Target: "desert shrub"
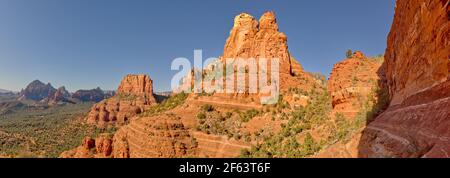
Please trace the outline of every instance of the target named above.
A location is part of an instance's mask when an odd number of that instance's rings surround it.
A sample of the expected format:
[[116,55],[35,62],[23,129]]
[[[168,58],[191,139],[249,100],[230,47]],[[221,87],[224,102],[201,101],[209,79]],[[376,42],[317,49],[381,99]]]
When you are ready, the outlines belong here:
[[252,119],[260,114],[260,111],[259,111],[255,109],[251,109],[251,110],[246,111],[242,113],[239,113],[239,114],[241,121],[245,123],[245,122],[249,122]]
[[210,112],[214,111],[214,107],[213,106],[208,104],[209,105],[203,105],[201,108],[202,111],[206,112]]
[[184,103],[188,96],[188,94],[184,93],[180,93],[173,96],[172,96],[165,100],[163,102],[148,109],[141,114],[143,116],[151,116],[155,114],[163,112],[169,110],[173,109]]
[[353,57],[353,53],[351,49],[348,49],[346,52],[346,57],[348,58],[352,58]]
[[[328,116],[332,109],[331,100],[325,88],[320,89],[316,88],[307,94],[310,98],[307,106],[293,109],[289,114],[285,114],[286,119],[288,120],[286,124],[281,124],[281,132],[267,136],[262,143],[252,147],[250,150],[246,150],[250,153],[247,155],[240,155],[244,157],[305,157],[316,153],[322,148],[322,144],[314,141],[310,135],[305,135],[304,143],[300,143],[297,141],[298,135],[313,128],[313,126],[318,126],[329,120],[329,116]],[[291,89],[291,93],[295,91],[295,89]]]
[[307,156],[312,155],[320,150],[320,145],[317,144],[312,137],[310,133],[307,133],[305,137],[304,142],[302,146],[304,154],[303,152],[303,154]]
[[219,111],[214,110],[209,112],[202,111],[197,115],[197,119],[198,125],[196,129],[196,130],[209,134],[211,134],[227,136],[230,138],[236,138],[240,139],[241,137],[240,135],[239,137],[235,134],[238,134],[238,130],[240,126],[241,122],[238,120],[232,118],[228,118],[224,117]]

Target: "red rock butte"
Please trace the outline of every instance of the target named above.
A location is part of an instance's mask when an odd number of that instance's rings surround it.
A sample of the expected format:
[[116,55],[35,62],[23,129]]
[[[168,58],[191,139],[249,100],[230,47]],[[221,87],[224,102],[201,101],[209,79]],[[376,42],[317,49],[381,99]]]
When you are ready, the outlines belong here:
[[[258,21],[252,16],[246,13],[239,14],[235,17],[233,26],[225,43],[223,54],[219,60],[226,66],[225,62],[229,59],[240,59],[244,60],[249,59],[255,59],[259,70],[258,60],[264,58],[268,60],[275,59],[279,59],[279,90],[283,92],[294,86],[309,91],[317,81],[308,73],[304,71],[300,63],[292,57],[288,49],[287,41],[287,37],[284,33],[280,32],[274,12],[265,12]],[[246,74],[245,86],[246,88],[244,93],[237,91],[237,82],[233,83],[235,93],[231,94],[224,94],[220,92],[214,93],[214,97],[208,97],[207,100],[214,100],[230,102],[234,103],[238,102],[245,103],[251,103],[256,105],[260,104],[259,100],[261,96],[266,95],[260,93],[254,94],[250,94],[248,90],[249,86],[249,76]],[[194,70],[186,76],[180,91],[187,88],[193,88],[194,80],[193,76],[197,70]],[[224,78],[222,83],[224,87],[227,85],[226,78]],[[270,62],[266,72],[271,73]],[[225,77],[232,77],[236,78],[236,74]],[[208,69],[203,72],[208,73]],[[258,71],[257,76],[261,75]]]
[[152,81],[148,75],[144,75],[128,75],[124,77],[119,87],[118,86],[117,94],[113,97],[102,101],[94,106],[86,119],[88,123],[96,125],[100,127],[104,127],[118,125],[123,125],[127,123],[129,119],[138,114],[142,112],[147,108],[151,106],[156,104],[156,100],[153,95],[153,90]]

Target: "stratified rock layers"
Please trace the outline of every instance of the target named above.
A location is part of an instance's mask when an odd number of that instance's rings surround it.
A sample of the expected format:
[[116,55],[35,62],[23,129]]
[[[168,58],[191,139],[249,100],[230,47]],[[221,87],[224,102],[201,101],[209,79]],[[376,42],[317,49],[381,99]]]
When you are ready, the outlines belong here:
[[388,38],[388,47],[385,54],[387,83],[392,101],[390,108],[378,117],[366,129],[363,133],[359,147],[359,157],[450,157],[450,83],[449,79],[450,65],[450,33],[449,2],[445,0],[397,0],[395,16],[392,28]]
[[100,127],[123,125],[127,123],[132,117],[142,112],[147,108],[157,103],[153,95],[152,81],[149,76],[145,75],[126,75],[120,85],[115,96],[109,99],[103,101],[97,104],[93,107],[88,115],[87,120],[88,123],[96,125]]

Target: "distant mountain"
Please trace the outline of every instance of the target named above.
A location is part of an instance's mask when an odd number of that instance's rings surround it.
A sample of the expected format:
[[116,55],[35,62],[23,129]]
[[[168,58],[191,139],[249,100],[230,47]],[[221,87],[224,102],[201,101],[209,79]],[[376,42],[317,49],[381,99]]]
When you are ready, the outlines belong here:
[[18,95],[18,101],[29,101],[52,105],[59,104],[80,102],[98,102],[104,99],[109,97],[114,96],[115,92],[113,91],[104,91],[99,88],[88,90],[79,90],[72,94],[66,90],[64,86],[55,89],[50,83],[46,84],[38,80],[36,80],[28,84],[26,88],[21,91]]
[[53,96],[57,90],[49,83],[47,84],[45,84],[38,80],[34,80],[36,81],[31,82],[28,86],[19,93],[19,100],[27,100],[40,101],[46,99],[47,99]]
[[0,89],[0,93],[13,93],[13,92],[8,90],[2,89]]
[[98,87],[99,88],[88,90],[79,90],[72,94],[72,98],[77,99],[84,102],[98,102],[102,101],[102,100],[112,96],[111,93],[106,93]]
[[0,93],[9,93],[11,91],[5,90],[0,88]]

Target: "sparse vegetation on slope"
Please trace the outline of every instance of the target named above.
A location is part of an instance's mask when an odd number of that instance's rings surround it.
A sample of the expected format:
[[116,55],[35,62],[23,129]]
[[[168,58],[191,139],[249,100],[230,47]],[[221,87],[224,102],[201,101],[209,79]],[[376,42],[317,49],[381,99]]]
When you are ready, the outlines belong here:
[[[292,110],[288,117],[288,123],[282,124],[282,128],[280,132],[272,135],[262,133],[258,134],[263,136],[264,140],[249,150],[242,150],[241,157],[255,157],[259,158],[286,157],[290,158],[297,157],[306,157],[311,156],[328,146],[338,142],[345,142],[349,140],[351,136],[359,132],[362,128],[382,111],[386,108],[388,101],[387,92],[377,87],[372,90],[369,98],[358,102],[364,103],[362,108],[354,119],[345,118],[343,114],[337,113],[333,122],[330,115],[332,110],[331,99],[326,91],[319,91],[314,90],[306,93],[300,90],[292,89],[289,91],[309,96],[310,100],[307,106],[297,108]],[[319,128],[327,128],[327,135],[319,140],[313,138],[311,133]]]
[[[311,99],[306,107],[301,107],[292,111],[289,115],[287,124],[282,124],[282,129],[279,133],[266,137],[264,141],[248,150],[244,150],[241,156],[244,157],[304,157],[312,154],[320,150],[320,144],[315,142],[311,135],[306,132],[315,126],[321,125],[330,118],[328,115],[331,111],[331,101],[328,94],[325,90],[318,92],[313,90],[307,94]],[[303,133],[307,133],[302,143],[300,143],[299,134]]]
[[48,108],[38,109],[25,109],[9,114],[0,115],[0,133],[1,137],[0,146],[0,154],[15,157],[58,157],[60,153],[66,150],[74,148],[81,144],[82,139],[87,136],[94,136],[101,132],[107,132],[87,125],[82,123],[82,118],[92,105],[92,103],[83,103],[79,104],[73,105],[56,106]]
[[150,108],[141,114],[141,116],[145,116],[146,117],[150,116],[166,111],[173,109],[180,105],[184,103],[188,96],[188,94],[184,93],[180,93],[170,97],[161,103]]

